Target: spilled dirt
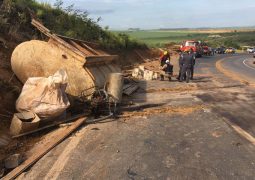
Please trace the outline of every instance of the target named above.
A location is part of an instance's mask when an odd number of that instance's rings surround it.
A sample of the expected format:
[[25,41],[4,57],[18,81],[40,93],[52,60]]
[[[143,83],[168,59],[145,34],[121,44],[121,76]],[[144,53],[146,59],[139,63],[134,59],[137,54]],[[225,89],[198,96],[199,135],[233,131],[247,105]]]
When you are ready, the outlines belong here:
[[190,85],[188,86],[181,86],[170,88],[153,89],[149,89],[145,91],[148,93],[161,92],[186,92],[199,90],[198,89],[196,85]]
[[127,112],[123,112],[123,114],[119,117],[124,118],[136,117],[143,116],[148,116],[156,114],[161,114],[176,115],[180,114],[185,116],[192,113],[203,109],[206,108],[204,105],[193,105],[191,106],[163,106],[159,108],[150,108],[144,109],[140,111]]

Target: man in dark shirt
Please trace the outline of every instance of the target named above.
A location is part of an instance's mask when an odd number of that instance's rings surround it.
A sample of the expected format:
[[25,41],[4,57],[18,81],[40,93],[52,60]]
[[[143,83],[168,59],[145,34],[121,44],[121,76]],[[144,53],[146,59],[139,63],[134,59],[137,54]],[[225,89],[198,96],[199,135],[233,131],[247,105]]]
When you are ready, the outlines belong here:
[[[177,80],[181,81],[180,80],[182,70],[183,62],[183,52],[180,53],[179,62],[179,74],[177,78]],[[185,77],[184,77],[185,79],[187,78]]]
[[191,72],[194,65],[194,56],[193,51],[194,50],[190,49],[186,51],[181,55],[180,59],[181,57],[180,61],[181,71],[180,81],[182,82],[184,79],[186,75],[186,81],[188,84],[191,77]]
[[191,70],[191,75],[190,79],[193,80],[194,73],[194,69],[195,65],[196,57],[192,49],[190,51],[191,56],[192,54],[193,56]]

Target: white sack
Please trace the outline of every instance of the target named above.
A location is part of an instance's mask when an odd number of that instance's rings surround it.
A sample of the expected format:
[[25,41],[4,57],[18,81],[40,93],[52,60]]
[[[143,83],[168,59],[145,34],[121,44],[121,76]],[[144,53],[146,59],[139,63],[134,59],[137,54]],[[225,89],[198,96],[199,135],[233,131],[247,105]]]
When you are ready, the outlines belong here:
[[41,77],[37,77],[29,78],[24,85],[21,94],[16,102],[16,109],[20,112],[28,111],[32,111],[42,118],[50,118],[58,116],[62,114],[70,105],[70,103],[65,92],[67,84],[67,73],[63,70],[58,70],[54,75],[47,78]]

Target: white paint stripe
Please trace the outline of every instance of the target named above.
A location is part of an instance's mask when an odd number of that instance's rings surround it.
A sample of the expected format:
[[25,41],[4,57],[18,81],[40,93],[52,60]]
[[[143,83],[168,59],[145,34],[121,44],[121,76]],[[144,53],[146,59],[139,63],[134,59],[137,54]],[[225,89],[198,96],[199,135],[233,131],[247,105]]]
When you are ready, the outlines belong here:
[[231,125],[236,132],[240,135],[246,139],[254,145],[255,145],[255,138],[247,132],[238,126],[233,124]]
[[59,176],[61,172],[64,168],[69,159],[70,155],[71,152],[76,148],[83,136],[86,131],[86,128],[79,133],[77,133],[75,137],[73,137],[56,161],[50,170],[44,178],[44,180],[56,180]]
[[229,125],[241,136],[247,140],[252,144],[255,145],[255,138],[250,134],[239,126],[229,121],[228,119],[224,118],[225,122]]
[[243,62],[244,65],[249,68],[255,70],[255,68],[248,65],[246,62],[248,59],[245,59]]

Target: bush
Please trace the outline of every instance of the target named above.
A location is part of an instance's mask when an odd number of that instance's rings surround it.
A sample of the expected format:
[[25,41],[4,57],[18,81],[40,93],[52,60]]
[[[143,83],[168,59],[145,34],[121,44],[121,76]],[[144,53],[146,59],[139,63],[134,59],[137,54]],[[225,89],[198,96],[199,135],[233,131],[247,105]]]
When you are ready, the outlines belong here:
[[99,42],[104,47],[110,49],[116,48],[119,49],[127,49],[131,48],[144,47],[144,44],[141,44],[134,40],[130,39],[130,37],[125,34],[116,35],[110,32],[106,29],[101,28],[98,24],[100,18],[96,21],[88,17],[88,13],[86,11],[82,11],[74,9],[74,5],[69,6],[64,9],[62,0],[57,0],[53,7],[46,3],[39,3],[34,0],[4,0],[3,4],[0,10],[0,25],[5,28],[0,28],[0,31],[9,33],[15,26],[15,31],[31,32],[33,28],[31,26],[31,15],[36,17],[42,21],[44,25],[55,33],[74,38],[89,41]]
[[235,42],[232,40],[229,39],[225,41],[224,44],[226,47],[232,47],[236,49],[240,49],[240,45],[236,42]]

